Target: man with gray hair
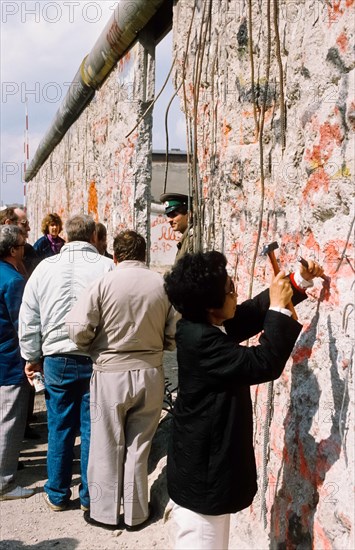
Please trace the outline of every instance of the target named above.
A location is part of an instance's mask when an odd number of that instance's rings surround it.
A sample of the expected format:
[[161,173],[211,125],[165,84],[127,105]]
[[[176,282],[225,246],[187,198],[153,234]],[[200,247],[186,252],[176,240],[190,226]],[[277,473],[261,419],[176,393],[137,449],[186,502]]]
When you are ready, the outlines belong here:
[[89,386],[92,370],[92,363],[89,353],[81,351],[68,337],[65,327],[65,318],[84,289],[96,279],[102,276],[113,268],[113,262],[98,253],[96,246],[96,232],[94,219],[86,215],[75,215],[67,221],[66,228],[68,243],[63,246],[60,254],[46,259],[37,266],[26,286],[20,311],[19,332],[21,352],[26,361],[25,371],[30,382],[36,371],[44,371],[48,426],[47,472],[48,480],[44,487],[44,498],[49,508],[54,511],[65,511],[71,496],[70,487],[72,476],[73,450],[77,433],[81,434],[81,484],[79,488],[81,507],[84,511],[89,508],[89,496],[87,480],[87,468],[90,434]]
[[15,480],[21,444],[25,428],[29,388],[24,373],[24,362],[21,357],[18,338],[18,316],[22,297],[26,281],[19,271],[23,259],[25,240],[20,228],[13,225],[1,225],[0,230],[0,406],[0,500],[10,500],[27,498],[33,495],[34,491],[16,485]]

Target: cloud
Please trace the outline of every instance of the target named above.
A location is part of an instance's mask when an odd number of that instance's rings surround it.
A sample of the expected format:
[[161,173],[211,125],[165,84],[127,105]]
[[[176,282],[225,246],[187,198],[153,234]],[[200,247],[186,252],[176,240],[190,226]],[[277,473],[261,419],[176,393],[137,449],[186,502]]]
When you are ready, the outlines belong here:
[[22,202],[23,188],[21,169],[10,177],[9,172],[15,164],[20,167],[24,160],[25,103],[27,99],[29,118],[29,130],[30,158],[34,153],[40,140],[46,132],[68,89],[69,85],[80,66],[83,59],[92,48],[112,14],[112,9],[117,2],[56,1],[10,1],[2,0],[1,5],[1,73],[2,78],[1,97],[1,157],[2,161],[1,198],[2,202]]
[[[111,16],[117,3],[109,0],[101,1],[28,1],[14,1],[2,0],[1,5],[1,74],[2,78],[1,99],[1,156],[2,160],[1,201],[6,202],[22,202],[23,187],[21,170],[11,177],[6,171],[13,162],[20,167],[24,160],[24,140],[26,101],[28,101],[30,160],[34,154],[39,142],[45,134],[67,92],[69,86],[83,59],[91,50]],[[173,93],[173,88],[170,82],[168,87],[155,107],[154,114],[153,142],[155,148],[165,148],[164,116],[167,104]],[[157,47],[157,66],[156,93],[159,91],[169,71],[172,60],[172,41],[170,33]],[[169,122],[170,146],[184,149],[185,136],[181,139],[178,122]],[[182,116],[179,107],[179,100],[175,98],[169,121],[178,121]]]

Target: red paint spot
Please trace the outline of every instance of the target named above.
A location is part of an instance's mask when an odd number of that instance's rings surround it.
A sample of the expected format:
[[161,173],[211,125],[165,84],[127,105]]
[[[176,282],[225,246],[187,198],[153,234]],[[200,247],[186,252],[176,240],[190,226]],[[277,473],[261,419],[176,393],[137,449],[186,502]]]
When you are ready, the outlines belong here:
[[328,22],[329,26],[339,20],[342,15],[343,15],[345,10],[341,7],[342,1],[343,0],[335,0],[327,2],[328,16]]
[[313,256],[318,257],[320,251],[320,247],[318,242],[315,237],[312,231],[309,228],[308,233],[305,242],[305,246],[311,251]]
[[330,180],[328,175],[326,173],[323,168],[318,168],[309,178],[305,187],[302,193],[303,197],[306,198],[316,193],[321,192],[328,193]]
[[108,129],[108,120],[107,116],[99,119],[92,124],[92,131],[93,139],[96,144],[103,144],[106,142]]
[[334,462],[334,457],[340,456],[341,450],[341,446],[336,440],[328,438],[319,442],[317,451],[316,476],[316,483],[318,487],[323,485],[326,471],[329,471]]
[[304,532],[310,531],[309,530],[309,518],[312,514],[312,510],[309,504],[305,504],[301,506],[301,521]]
[[119,26],[116,21],[114,21],[111,26],[107,33],[106,37],[108,42],[113,49],[117,48],[119,44],[119,41],[121,37],[123,32],[121,28]]
[[312,477],[311,474],[310,470],[308,466],[307,461],[304,454],[302,442],[298,439],[298,443],[299,461],[299,472],[301,476],[305,479],[309,479]]
[[336,240],[328,241],[324,247],[324,264],[325,272],[331,276],[337,274],[338,277],[353,278],[353,269],[354,247],[351,242],[347,242],[341,239]]
[[[283,458],[286,465],[289,465],[291,462],[291,460],[289,452],[287,447],[285,445],[283,448]],[[287,426],[287,421],[285,424],[285,430]]]
[[342,52],[345,52],[347,48],[348,44],[348,39],[345,33],[343,31],[338,37],[336,40],[336,42]]
[[118,68],[119,72],[122,72],[124,69],[126,64],[128,64],[131,58],[131,53],[129,50],[126,55],[118,62]]
[[350,125],[353,131],[355,131],[355,102],[353,101],[352,101],[348,110],[348,114],[347,117]]
[[315,193],[320,191],[327,193],[329,188],[330,179],[328,174],[326,172],[326,167],[334,151],[335,147],[340,147],[343,139],[343,135],[339,123],[331,124],[327,121],[319,127],[319,143],[314,145],[311,149],[307,149],[305,155],[305,160],[308,161],[311,174],[302,193],[304,198],[309,198]]
[[313,529],[314,531],[314,548],[322,548],[322,550],[332,550],[333,546],[334,545],[330,542],[325,533],[319,522],[315,520]]
[[292,357],[294,364],[297,364],[309,359],[311,357],[312,353],[312,348],[310,348],[305,346],[297,349],[295,351],[292,355]]

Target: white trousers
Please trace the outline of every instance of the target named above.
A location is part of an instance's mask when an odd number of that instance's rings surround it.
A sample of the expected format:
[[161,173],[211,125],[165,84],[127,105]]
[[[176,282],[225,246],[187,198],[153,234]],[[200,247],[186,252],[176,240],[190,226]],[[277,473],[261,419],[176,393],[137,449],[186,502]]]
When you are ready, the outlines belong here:
[[228,550],[229,542],[230,520],[230,514],[218,515],[217,516],[200,514],[180,506],[173,502],[173,507],[172,512],[172,516],[174,523],[175,550]]

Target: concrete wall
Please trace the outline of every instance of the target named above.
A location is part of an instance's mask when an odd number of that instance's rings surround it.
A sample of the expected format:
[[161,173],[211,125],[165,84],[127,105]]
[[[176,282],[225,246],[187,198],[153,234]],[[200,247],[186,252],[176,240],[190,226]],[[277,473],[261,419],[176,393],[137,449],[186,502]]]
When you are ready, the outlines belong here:
[[164,207],[160,204],[152,204],[151,210],[150,229],[151,246],[150,253],[150,264],[151,268],[160,272],[163,273],[169,269],[174,262],[177,251],[177,244],[179,240],[179,235],[172,230],[168,222],[164,212]]
[[[353,529],[353,492],[354,450],[353,427],[354,246],[353,158],[355,118],[353,45],[353,0],[306,1],[178,0],[174,9],[175,86],[180,88],[181,109],[185,111],[192,141],[186,146],[197,155],[191,183],[196,201],[197,223],[201,223],[203,247],[223,250],[228,258],[230,270],[238,285],[239,301],[267,285],[271,275],[268,261],[259,257],[263,243],[278,240],[278,255],[285,270],[294,268],[298,254],[319,260],[332,280],[329,291],[318,281],[307,302],[297,308],[304,328],[283,376],[273,387],[273,412],[270,429],[266,431],[269,406],[267,384],[253,389],[255,413],[255,442],[259,474],[259,492],[251,508],[233,517],[231,548],[315,549],[355,549]],[[40,218],[49,210],[57,210],[64,218],[76,211],[90,212],[109,227],[110,236],[114,229],[133,226],[149,236],[149,197],[151,138],[151,120],[148,116],[129,138],[125,138],[153,96],[154,64],[152,51],[139,44],[126,56],[97,95],[95,102],[83,113],[28,188],[28,214],[34,227],[40,228]]]
[[[177,87],[186,73],[185,82],[179,93],[197,148],[198,171],[201,179],[192,181],[195,196],[199,194],[199,215],[203,228],[203,246],[221,248],[227,255],[231,272],[236,278],[240,300],[268,284],[270,276],[269,262],[259,256],[263,243],[278,240],[278,255],[286,271],[296,265],[297,254],[320,260],[331,279],[330,292],[317,282],[309,300],[298,308],[304,329],[285,372],[273,389],[273,416],[270,429],[265,433],[269,386],[263,385],[253,389],[256,422],[255,437],[260,489],[252,507],[233,519],[232,548],[327,548],[355,548],[353,533],[353,473],[354,469],[353,412],[354,256],[352,234],[354,226],[353,194],[354,110],[353,1],[306,2],[202,1],[180,0],[175,6],[173,32],[177,58],[175,80]],[[269,451],[271,455],[265,471],[264,464]],[[280,7],[275,25],[275,6]]]
[[94,100],[73,125],[36,176],[28,185],[28,211],[34,231],[31,232],[32,241],[39,237],[41,220],[48,211],[57,211],[64,220],[69,216],[78,212],[91,213],[97,221],[101,221],[107,226],[110,243],[114,232],[120,229],[133,227],[148,236],[147,223],[150,213],[150,181],[151,177],[152,117],[149,113],[135,130],[126,138],[146,110],[154,96],[155,67],[153,42],[147,36],[135,45],[121,61],[97,94]]

